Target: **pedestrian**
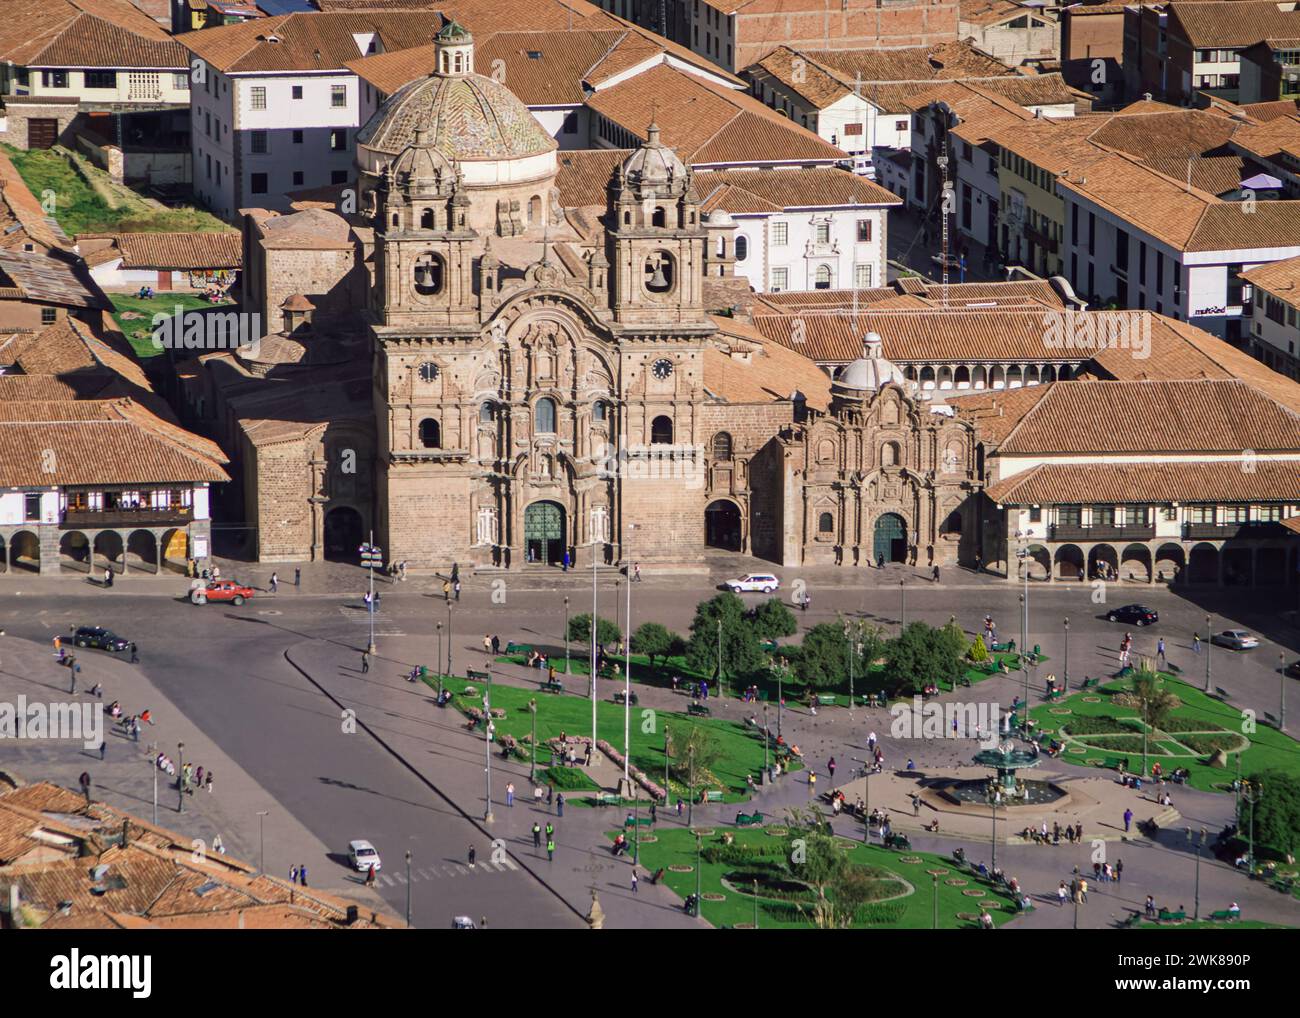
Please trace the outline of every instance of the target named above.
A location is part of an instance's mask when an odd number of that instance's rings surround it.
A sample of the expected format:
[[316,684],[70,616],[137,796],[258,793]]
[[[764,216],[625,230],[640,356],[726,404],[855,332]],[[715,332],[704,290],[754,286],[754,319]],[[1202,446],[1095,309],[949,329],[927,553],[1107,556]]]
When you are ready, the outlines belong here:
[[641,572],[639,562],[636,562],[633,567],[633,582],[641,582]]
[[832,756],[827,763],[829,777],[833,780],[836,767],[836,761]]
[[370,667],[370,656],[369,652],[363,652],[362,657],[362,674],[368,674]]
[[100,744],[98,748],[99,754],[101,761],[105,760],[106,750],[106,740],[102,738]]
[[570,566],[570,555],[568,550],[566,549],[563,555],[562,562],[562,571],[567,573]]
[[513,808],[515,796],[515,787],[512,782],[507,784],[506,789],[507,806]]
[[541,826],[535,821],[532,827],[532,832],[534,848],[540,848],[541,844]]
[[676,813],[678,818],[681,818],[683,814],[683,799],[678,795],[676,802]]
[[1201,640],[1198,634],[1194,633],[1192,648],[1194,654],[1199,656],[1201,652]]
[[1165,642],[1163,636],[1158,640],[1157,647],[1157,655],[1158,667],[1162,669],[1167,667]]
[[1080,900],[1082,904],[1086,904],[1087,900],[1087,896],[1088,886],[1086,878],[1081,878],[1079,882],[1079,886]]
[[132,717],[130,725],[132,737],[135,743],[139,743],[140,727],[139,715]]
[[1129,833],[1130,831],[1132,820],[1134,815],[1131,808],[1125,810],[1123,816],[1125,833]]
[[1114,878],[1117,883],[1122,882],[1122,878],[1123,866],[1122,859],[1118,859],[1114,867]]
[[1062,880],[1059,885],[1057,891],[1058,907],[1063,907],[1066,902],[1067,890],[1065,882]]
[[807,612],[811,602],[811,593],[805,592],[801,606],[803,612]]
[[545,826],[545,837],[547,841],[551,840],[554,834],[555,829],[553,823],[549,822]]
[[305,864],[301,864],[299,867],[299,877],[301,886],[305,887],[308,886],[307,871]]
[[270,577],[269,584],[269,591],[273,594],[277,592],[278,588],[278,572],[273,571]]
[[982,559],[981,555],[977,554],[974,557],[974,570],[977,574],[982,572]]
[[913,813],[914,817],[919,817],[921,801],[919,794],[912,794]]
[[556,802],[557,816],[563,818],[564,801],[564,797],[562,793],[556,795]]
[[657,821],[657,810],[655,801],[651,801],[649,808],[649,815],[652,827]]
[[296,567],[294,571],[294,584],[295,588],[300,587],[300,581],[301,573],[301,569]]
[[638,875],[635,868],[634,869],[631,878],[631,890],[634,895],[638,893]]
[[1102,871],[1102,863],[1094,861],[1093,865],[1094,869],[1094,880],[1101,883],[1102,877],[1101,875]]
[[470,869],[475,868],[476,862],[476,849],[472,844],[468,849],[468,865]]
[[113,575],[111,569],[106,567],[104,571],[104,587],[108,588],[113,585]]
[[133,640],[130,645],[130,650],[131,654],[130,663],[134,664],[138,664],[140,660],[138,650],[138,646]]
[[290,882],[296,885],[298,882],[298,869],[297,865],[291,865],[290,870]]
[[1083,838],[1083,827],[1081,822],[1076,824],[1075,831],[1075,841],[1082,844]]
[[500,651],[500,639],[498,635],[493,635],[491,638],[491,651],[494,656],[499,655]]
[[546,848],[548,856],[548,862],[553,861],[555,849],[555,842],[553,838],[548,838]]
[[444,596],[444,603],[450,603],[451,585],[450,580],[443,580],[442,589]]
[[213,789],[213,772],[209,770],[206,777],[206,789],[208,793],[212,793]]
[[485,635],[483,639],[483,647],[485,654],[490,655],[492,652],[492,641],[490,635]]
[[79,778],[79,783],[86,800],[86,805],[89,806],[91,802],[90,790],[91,786],[91,779],[89,773],[83,771]]
[[376,869],[373,863],[369,866],[365,880],[365,886],[372,887],[375,885]]
[[816,776],[815,771],[810,768],[808,776],[808,783],[810,795],[815,794]]
[[874,730],[869,733],[868,740],[868,746],[869,752],[875,753],[874,752],[877,740],[877,736]]
[[547,787],[546,800],[548,808],[553,804],[554,798],[554,787],[549,785]]
[[459,602],[461,591],[461,585],[458,579],[453,585],[454,597],[455,601]]
[[940,579],[940,568],[937,564],[933,568],[933,582],[937,584]]
[[401,582],[405,582],[407,578],[407,560],[403,559],[399,564],[399,576]]
[[1153,896],[1148,894],[1145,901],[1144,910],[1145,915],[1150,918],[1154,918],[1156,914],[1156,909]]

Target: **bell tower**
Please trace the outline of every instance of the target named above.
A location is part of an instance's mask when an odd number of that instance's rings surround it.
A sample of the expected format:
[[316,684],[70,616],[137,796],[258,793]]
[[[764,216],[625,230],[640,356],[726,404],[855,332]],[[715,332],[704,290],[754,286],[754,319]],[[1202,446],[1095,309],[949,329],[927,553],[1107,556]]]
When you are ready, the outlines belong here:
[[692,174],[673,150],[660,141],[660,128],[652,121],[647,130],[647,141],[618,168],[609,186],[609,241],[612,251],[613,280],[611,302],[615,319],[621,323],[659,325],[698,321],[702,316],[702,276],[707,237],[692,188]]

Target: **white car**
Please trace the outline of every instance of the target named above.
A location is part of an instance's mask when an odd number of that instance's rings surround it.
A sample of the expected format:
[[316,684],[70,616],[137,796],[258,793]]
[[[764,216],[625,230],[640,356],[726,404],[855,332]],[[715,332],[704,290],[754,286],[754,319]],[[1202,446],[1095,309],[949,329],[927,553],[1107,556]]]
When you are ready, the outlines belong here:
[[726,585],[733,593],[752,592],[772,593],[780,587],[780,579],[771,574],[752,573],[732,581],[728,581]]
[[357,872],[368,872],[372,865],[377,873],[382,867],[380,856],[372,844],[368,840],[359,839],[349,842],[349,863]]
[[1260,645],[1258,639],[1245,630],[1233,629],[1214,634],[1211,639],[1212,644],[1223,646],[1236,650],[1256,648]]

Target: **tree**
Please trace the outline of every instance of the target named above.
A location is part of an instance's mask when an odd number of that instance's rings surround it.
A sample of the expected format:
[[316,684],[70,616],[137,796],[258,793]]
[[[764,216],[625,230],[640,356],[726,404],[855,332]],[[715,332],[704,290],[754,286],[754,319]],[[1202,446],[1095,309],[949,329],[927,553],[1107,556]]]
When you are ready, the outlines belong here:
[[722,622],[722,666],[726,674],[743,677],[753,674],[765,665],[765,656],[753,626],[746,618],[744,604],[739,597],[730,592],[724,592],[698,605],[686,649],[686,663],[692,670],[705,674],[720,675],[718,656],[718,621]]
[[631,649],[633,653],[647,655],[651,669],[655,667],[656,658],[664,657],[672,653],[674,646],[681,645],[682,639],[658,622],[647,622],[638,627],[631,637]]
[[[571,617],[569,624],[567,638],[570,643],[589,644],[591,637],[591,616],[589,612]],[[597,642],[602,645],[617,644],[621,639],[621,630],[613,621],[599,616],[597,624]]]
[[789,832],[783,857],[785,868],[792,877],[806,884],[816,892],[817,898],[812,904],[796,903],[796,908],[814,927],[822,929],[848,929],[860,906],[871,900],[871,878],[864,868],[849,861],[845,844],[834,836],[818,811],[793,808],[789,811]]
[[805,684],[816,689],[837,688],[847,683],[849,642],[842,625],[837,623],[821,623],[814,626],[805,634],[798,659],[794,663],[795,675]]
[[888,641],[882,629],[863,620],[857,620],[851,623],[850,635],[854,635],[855,628],[860,651],[856,675],[868,676],[877,663],[886,653]]
[[796,635],[798,628],[798,623],[792,610],[778,598],[773,597],[755,608],[751,616],[751,621],[757,636],[763,640],[769,640]]
[[[1257,845],[1266,846],[1285,856],[1295,856],[1300,845],[1300,778],[1280,770],[1273,770],[1250,775],[1249,781],[1254,791],[1262,789],[1253,808],[1254,820],[1254,836]],[[1244,837],[1250,828],[1252,808],[1243,798],[1238,818],[1239,836]]]
[[1140,719],[1151,729],[1157,729],[1163,724],[1173,709],[1180,705],[1181,701],[1175,694],[1164,688],[1163,682],[1156,673],[1148,668],[1145,661],[1142,668],[1135,673],[1132,683],[1132,698],[1137,701]]
[[960,658],[965,648],[955,645],[952,631],[944,629],[937,629],[923,622],[914,622],[907,625],[897,638],[889,641],[886,648],[885,687],[890,695],[920,690],[930,683],[954,683],[963,670]]
[[983,639],[982,635],[977,635],[971,645],[967,655],[972,662],[977,664],[981,664],[987,661],[989,657],[987,647]]
[[689,781],[692,762],[692,748],[694,749],[693,762],[697,784],[703,778],[710,775],[710,769],[722,754],[721,746],[711,730],[701,725],[677,723],[669,727],[667,735],[667,751],[670,774],[684,784]]

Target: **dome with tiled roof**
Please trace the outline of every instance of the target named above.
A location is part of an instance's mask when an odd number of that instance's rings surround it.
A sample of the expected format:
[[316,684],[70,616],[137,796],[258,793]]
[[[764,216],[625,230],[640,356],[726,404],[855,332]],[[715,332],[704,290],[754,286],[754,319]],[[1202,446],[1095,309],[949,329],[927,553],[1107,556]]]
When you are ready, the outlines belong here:
[[523,103],[500,82],[473,72],[472,38],[466,29],[451,21],[435,37],[435,69],[431,75],[404,86],[381,106],[357,135],[358,145],[394,155],[414,143],[417,130],[426,131],[429,142],[452,161],[492,161],[525,159],[555,152],[558,146]]
[[845,396],[877,391],[890,382],[905,386],[905,379],[902,371],[882,355],[882,339],[877,333],[867,333],[864,343],[864,355],[840,369],[835,376],[832,390]]

